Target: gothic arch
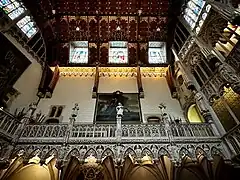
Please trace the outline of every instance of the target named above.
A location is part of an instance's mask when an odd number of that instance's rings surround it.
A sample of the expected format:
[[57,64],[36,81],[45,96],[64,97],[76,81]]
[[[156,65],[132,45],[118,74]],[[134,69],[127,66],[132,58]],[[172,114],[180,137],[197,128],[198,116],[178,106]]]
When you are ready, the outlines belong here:
[[16,157],[17,156],[22,156],[26,155],[26,152],[24,148],[17,148],[17,149],[13,151],[10,157],[10,159],[12,159]]
[[79,157],[80,155],[79,151],[75,148],[73,149],[69,152],[65,158],[65,160],[69,160],[72,156]]
[[91,155],[95,157],[95,158],[99,157],[97,155],[96,149],[95,151],[93,148],[91,148],[85,153],[84,158],[85,159],[89,156]]
[[218,147],[217,149],[214,145],[211,149],[211,157],[214,158],[214,156],[218,156],[216,155],[223,157],[224,159],[225,156],[224,155]]
[[187,149],[184,147],[182,147],[179,152],[179,157],[182,159],[186,157],[186,156],[190,158],[193,158],[193,156],[191,152]]
[[201,156],[208,157],[206,152],[200,147],[197,147],[195,151],[195,155],[197,159]]
[[42,153],[42,152],[39,148],[34,150],[30,153],[29,152],[28,159],[30,159],[37,155],[40,157]]
[[158,152],[158,158],[160,158],[162,156],[167,156],[170,160],[171,156],[170,153],[163,147],[162,146]]
[[136,158],[137,157],[136,153],[133,149],[129,147],[124,153],[124,159],[126,157],[130,154],[132,157]]
[[141,157],[144,157],[146,155],[151,156],[149,157],[154,158],[152,151],[150,150],[146,147],[142,150],[141,155]]
[[52,155],[54,155],[54,157],[58,158],[58,153],[57,149],[54,148],[52,149],[45,154],[44,159],[45,159],[51,156]]
[[101,155],[101,159],[106,158],[104,157],[111,156],[114,160],[114,153],[110,148],[106,148],[108,149],[105,149]]

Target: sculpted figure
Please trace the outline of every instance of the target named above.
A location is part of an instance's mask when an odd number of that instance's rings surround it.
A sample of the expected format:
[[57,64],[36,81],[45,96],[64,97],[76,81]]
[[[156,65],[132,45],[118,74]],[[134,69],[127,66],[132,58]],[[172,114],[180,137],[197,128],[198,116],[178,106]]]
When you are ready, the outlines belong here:
[[121,103],[118,103],[118,106],[116,108],[117,113],[117,117],[122,117],[123,116],[124,108]]
[[72,109],[72,117],[77,117],[79,109],[78,103],[75,103],[75,105]]

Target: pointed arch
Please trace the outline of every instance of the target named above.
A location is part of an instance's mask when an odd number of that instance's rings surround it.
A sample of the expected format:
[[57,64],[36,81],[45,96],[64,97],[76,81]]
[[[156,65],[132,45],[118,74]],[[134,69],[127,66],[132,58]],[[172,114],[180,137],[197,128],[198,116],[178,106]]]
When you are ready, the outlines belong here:
[[152,151],[146,147],[142,150],[141,154],[141,158],[142,157],[146,155],[150,156],[152,159],[154,157]]
[[10,159],[13,159],[18,156],[25,156],[26,154],[26,152],[24,148],[17,148],[17,149],[13,151],[10,157]]
[[65,159],[65,160],[69,160],[72,156],[77,157],[81,156],[80,155],[79,151],[77,151],[79,150],[75,148],[71,150],[67,155]]
[[124,158],[128,157],[129,153],[132,157],[136,158],[137,157],[136,153],[133,149],[129,147],[124,153]]
[[95,151],[93,148],[91,148],[85,153],[84,158],[85,159],[89,156],[91,155],[95,157],[95,158],[99,157],[97,155],[96,149]]
[[187,157],[192,158],[193,158],[193,156],[191,152],[187,149],[184,147],[182,147],[179,152],[179,157],[182,159],[187,156]]
[[198,160],[201,159],[203,158],[201,157],[208,157],[206,152],[200,147],[197,147],[195,151],[195,155]]
[[214,146],[211,148],[211,157],[214,158],[216,156],[222,156],[220,157],[225,158],[224,154],[222,153],[221,149],[218,148]]
[[162,146],[158,152],[158,158],[160,158],[162,156],[167,156],[170,160],[171,158],[171,156],[169,152],[163,147]]
[[45,154],[44,159],[45,159],[53,155],[54,155],[55,158],[58,158],[58,152],[56,148],[53,148]]
[[101,155],[101,159],[102,159],[108,156],[112,157],[114,160],[114,153],[110,148],[106,148],[108,149],[105,149]]
[[37,155],[40,157],[42,153],[42,151],[38,148],[34,150],[30,153],[29,152],[28,158],[30,159]]

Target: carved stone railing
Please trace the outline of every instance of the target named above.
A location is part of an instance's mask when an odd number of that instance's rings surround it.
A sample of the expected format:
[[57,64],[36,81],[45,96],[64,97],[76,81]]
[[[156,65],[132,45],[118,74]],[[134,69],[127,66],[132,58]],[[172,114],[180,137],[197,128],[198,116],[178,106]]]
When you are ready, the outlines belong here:
[[65,138],[66,138],[67,133],[67,129],[68,125],[67,124],[63,124],[51,125],[47,124],[43,125],[39,124],[40,125],[26,125],[21,135],[21,140],[27,142],[37,141],[40,142],[48,142],[50,141],[54,143],[55,142],[61,142],[63,143]]
[[[114,124],[74,124],[69,130],[69,125],[65,124],[58,124],[56,125],[27,125],[21,135],[19,142],[34,142],[32,143],[39,142],[72,143],[91,143],[95,142],[116,143],[118,137],[116,131],[118,127]],[[161,124],[123,124],[121,127],[122,134],[120,138],[122,143],[135,141],[138,142],[167,142],[177,140],[190,139],[188,140],[201,139],[214,139],[219,138],[215,136],[210,124],[188,124],[183,123],[179,124],[172,124],[168,126]]]
[[226,143],[232,151],[230,152],[232,152],[232,156],[235,156],[240,155],[240,124],[239,124],[236,126],[223,136],[222,138]]
[[14,136],[15,138],[15,135],[21,122],[15,118],[15,117],[8,113],[2,110],[0,110],[0,132],[1,136],[7,138],[9,140],[11,140]]

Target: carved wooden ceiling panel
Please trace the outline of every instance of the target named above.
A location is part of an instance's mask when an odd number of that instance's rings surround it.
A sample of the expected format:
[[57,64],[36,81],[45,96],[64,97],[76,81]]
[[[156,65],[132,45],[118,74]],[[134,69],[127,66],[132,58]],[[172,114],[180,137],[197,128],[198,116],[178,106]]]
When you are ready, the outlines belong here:
[[128,41],[130,46],[129,51],[129,63],[136,64],[140,59],[145,65],[147,61],[146,57],[147,49],[140,50],[141,43],[147,45],[148,41],[167,41],[168,36],[169,16],[172,19],[169,14],[173,14],[178,9],[182,6],[171,8],[172,3],[168,0],[85,0],[38,0],[34,1],[24,0],[24,2],[34,17],[38,25],[42,30],[47,47],[47,60],[52,65],[58,63],[63,66],[68,65],[69,47],[67,43],[70,41],[87,41],[92,44],[89,48],[90,53],[89,64],[94,64],[96,60],[104,64],[107,64],[108,48],[107,41],[118,40]]

